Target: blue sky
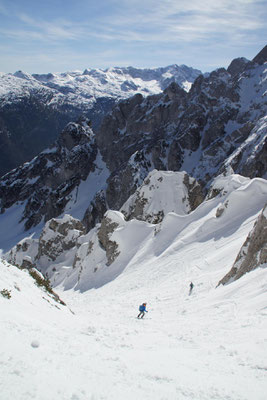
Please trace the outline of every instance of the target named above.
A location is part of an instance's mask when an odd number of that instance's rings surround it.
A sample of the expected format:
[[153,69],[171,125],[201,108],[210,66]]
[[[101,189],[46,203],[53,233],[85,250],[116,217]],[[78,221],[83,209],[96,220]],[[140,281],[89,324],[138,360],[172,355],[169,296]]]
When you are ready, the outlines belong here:
[[267,1],[238,0],[95,0],[0,0],[0,72],[13,72],[20,70],[31,73],[61,72],[89,68],[105,68],[116,66],[156,67],[174,64],[185,64],[206,72],[222,66],[227,67],[233,58],[241,56],[251,59],[266,45],[267,31]]

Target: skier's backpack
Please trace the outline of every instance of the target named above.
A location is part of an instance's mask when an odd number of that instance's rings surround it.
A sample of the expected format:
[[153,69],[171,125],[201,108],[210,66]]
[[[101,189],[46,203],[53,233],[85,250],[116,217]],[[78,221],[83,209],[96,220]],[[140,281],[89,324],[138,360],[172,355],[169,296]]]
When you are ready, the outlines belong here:
[[143,311],[144,310],[144,306],[142,305],[139,306],[139,311]]

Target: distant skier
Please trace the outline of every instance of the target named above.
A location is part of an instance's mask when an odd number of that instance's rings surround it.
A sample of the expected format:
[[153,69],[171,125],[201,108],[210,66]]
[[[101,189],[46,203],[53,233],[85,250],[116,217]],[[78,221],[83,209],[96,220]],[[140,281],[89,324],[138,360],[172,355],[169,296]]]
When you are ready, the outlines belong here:
[[145,314],[145,312],[149,312],[146,310],[146,304],[148,303],[143,303],[143,304],[139,306],[139,310],[140,312],[137,318],[141,318],[139,317],[143,318]]
[[191,281],[190,286],[189,295],[191,295],[192,291],[194,286],[192,282]]

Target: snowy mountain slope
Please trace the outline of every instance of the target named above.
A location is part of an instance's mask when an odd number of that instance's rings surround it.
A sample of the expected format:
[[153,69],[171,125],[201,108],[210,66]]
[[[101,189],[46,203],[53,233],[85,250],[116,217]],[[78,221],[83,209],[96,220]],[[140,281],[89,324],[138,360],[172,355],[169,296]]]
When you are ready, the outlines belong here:
[[[171,173],[174,183],[177,178],[177,173],[168,172],[169,177],[161,181],[161,191],[154,187],[151,197],[146,197],[145,213],[137,218],[150,220],[151,209],[162,210],[163,218],[159,218],[157,223],[152,224],[134,219],[125,220],[123,213],[109,210],[105,215],[100,224],[84,235],[81,227],[73,230],[73,226],[78,226],[79,221],[74,220],[69,216],[47,222],[41,234],[39,239],[26,238],[15,246],[7,255],[8,262],[21,265],[27,264],[34,265],[56,285],[83,291],[98,287],[114,279],[125,269],[145,255],[145,259],[151,261],[168,253],[179,252],[192,243],[202,243],[204,249],[205,243],[216,242],[223,236],[234,235],[235,230],[245,225],[244,231],[247,235],[258,214],[265,205],[267,197],[267,181],[259,178],[250,179],[237,175],[219,176],[215,181],[206,200],[199,205],[195,210],[188,213],[186,208],[187,198],[185,192],[177,195],[175,185],[170,185]],[[156,176],[164,177],[164,173],[155,171],[150,175],[151,183]],[[176,212],[170,212],[176,193]],[[161,194],[171,192],[163,204]],[[126,203],[121,210],[126,210],[130,205]],[[139,194],[144,186],[137,190]],[[60,239],[57,232],[61,232]],[[239,209],[242,202],[242,210]]]
[[[22,266],[31,265],[42,265],[42,273],[50,275],[55,270],[60,272],[55,274],[62,280],[62,262],[68,263],[69,267],[64,269],[64,276],[70,266],[75,264],[76,272],[81,270],[86,262],[84,258],[92,253],[92,248],[88,247],[88,242],[92,244],[96,240],[97,247],[96,251],[98,255],[93,255],[95,265],[100,256],[100,264],[107,259],[108,264],[113,262],[115,258],[114,254],[115,250],[113,241],[107,238],[114,230],[112,224],[122,224],[126,229],[126,224],[121,214],[110,212],[101,222],[101,228],[89,232],[87,239],[79,236],[84,235],[84,228],[80,221],[74,219],[70,216],[65,216],[61,219],[53,219],[47,222],[38,239],[26,238],[16,246],[10,253],[10,259],[14,263]],[[204,200],[200,188],[196,181],[183,172],[159,171],[154,170],[149,174],[144,183],[124,205],[122,211],[128,220],[135,218],[150,222],[157,223],[161,222],[164,216],[171,211],[184,215],[188,213]],[[139,236],[142,230],[146,231],[143,224],[136,222],[136,229],[140,231]],[[55,261],[58,256],[61,266],[55,267]],[[81,204],[78,200],[77,205],[81,213]],[[63,250],[69,250],[73,248],[72,252],[68,251],[65,255]],[[130,222],[129,227],[133,226],[134,222]],[[98,240],[101,245],[99,250]],[[89,258],[88,263],[92,264]],[[142,206],[138,205],[141,201]],[[83,244],[84,240],[87,244]]]
[[[267,389],[266,380],[266,290],[267,284],[266,269],[260,267],[227,286],[216,287],[219,280],[228,271],[247,235],[253,226],[267,193],[266,181],[262,179],[249,179],[236,175],[220,176],[212,188],[208,199],[188,215],[168,214],[160,225],[153,225],[143,221],[133,220],[126,222],[121,213],[110,211],[106,215],[118,224],[110,238],[118,242],[121,252],[113,264],[107,267],[104,251],[99,247],[85,257],[79,283],[75,285],[78,269],[67,268],[68,256],[54,262],[54,267],[65,265],[68,275],[57,289],[63,299],[75,313],[56,311],[39,313],[36,318],[31,305],[20,304],[19,313],[12,299],[2,299],[0,333],[2,339],[0,373],[1,393],[3,400],[12,398],[48,400],[52,398],[81,400],[96,399],[154,399],[208,400],[212,398],[220,400],[263,400]],[[95,240],[94,247],[98,239],[94,229],[84,237],[80,236],[79,254],[90,248],[89,242]],[[142,320],[136,319],[139,303],[147,301],[148,312]],[[9,289],[19,279],[8,276],[13,269],[6,267],[4,284]],[[27,290],[28,298],[34,299],[31,285]],[[188,295],[191,280],[194,284],[192,295]],[[99,271],[93,271],[94,266],[100,266]],[[216,212],[223,207],[223,213]],[[120,266],[120,274],[116,275]]]
[[[61,139],[30,162],[11,172],[0,180],[1,213],[0,221],[7,220],[7,213],[13,216],[17,215],[17,226],[21,235],[23,227],[21,223],[32,232],[42,228],[44,222],[67,213],[82,220],[88,231],[100,222],[107,209],[119,210],[142,183],[150,171],[157,170],[185,171],[192,177],[197,178],[207,191],[215,176],[230,169],[248,177],[266,177],[267,169],[266,136],[266,61],[257,62],[237,59],[233,61],[227,70],[220,69],[205,77],[199,76],[188,93],[174,83],[167,87],[163,93],[144,98],[140,93],[118,104],[110,114],[106,116],[100,129],[86,141],[84,135],[78,135],[84,129],[82,120],[67,126],[60,136]],[[4,240],[0,247],[10,248],[5,232],[2,227],[0,236]],[[76,137],[70,152],[68,142],[71,135]],[[260,60],[267,59],[267,55],[263,50]],[[16,243],[15,237],[11,245]]]
[[119,68],[111,68],[107,70],[100,70],[88,69],[83,72],[77,71],[56,74],[32,75],[19,71],[13,74],[0,74],[0,81],[0,161],[0,176],[22,163],[29,160],[52,143],[60,132],[68,122],[73,121],[83,114],[91,119],[94,129],[98,126],[104,114],[108,112],[117,100],[127,98],[137,93],[141,93],[145,96],[161,92],[173,80],[186,89],[190,89],[192,83],[201,72],[183,65],[173,65],[168,67],[151,69]]
[[[253,232],[254,223],[266,217],[267,181],[257,176],[265,176],[265,63],[266,59],[264,50],[252,63],[240,59],[232,63],[229,71],[221,70],[199,79],[188,94],[173,84],[162,94],[144,99],[139,95],[119,105],[111,118],[111,144],[105,143],[94,135],[86,119],[68,125],[55,145],[26,165],[7,175],[1,182],[2,212],[0,216],[1,242],[9,245],[19,237],[25,237],[4,257],[13,263],[27,267],[35,266],[51,279],[52,285],[75,314],[62,305],[59,310],[34,284],[27,273],[1,261],[1,290],[11,290],[10,300],[0,293],[0,383],[1,399],[76,400],[100,399],[193,400],[265,400],[267,390],[266,301],[267,279],[261,228]],[[244,255],[244,241],[259,234],[261,243],[256,253],[257,268],[226,286],[217,286],[235,262],[237,254]],[[185,172],[155,171],[157,164],[165,167],[168,163],[180,170],[182,165],[186,171],[203,178],[208,193],[203,201],[199,184]],[[148,311],[143,320],[136,319],[139,304],[146,300]],[[137,135],[139,127],[146,129],[144,140]],[[31,233],[23,232],[24,221],[31,226]],[[232,173],[244,169],[251,178]],[[114,146],[118,151],[111,154],[107,146]],[[189,283],[194,282],[193,292],[189,295]],[[180,116],[169,119],[175,109]],[[105,211],[113,202],[117,209]],[[159,130],[153,130],[155,118]],[[154,221],[154,213],[161,217]],[[63,217],[49,219],[57,214]],[[170,146],[173,134],[176,139]],[[42,212],[48,206],[49,212]]]
[[223,168],[227,168],[228,166],[232,166],[237,173],[243,174],[246,176],[251,176],[251,172],[256,172],[256,175],[261,176],[266,179],[267,178],[266,149],[267,115],[259,119],[256,123],[247,139],[227,158],[223,164]]

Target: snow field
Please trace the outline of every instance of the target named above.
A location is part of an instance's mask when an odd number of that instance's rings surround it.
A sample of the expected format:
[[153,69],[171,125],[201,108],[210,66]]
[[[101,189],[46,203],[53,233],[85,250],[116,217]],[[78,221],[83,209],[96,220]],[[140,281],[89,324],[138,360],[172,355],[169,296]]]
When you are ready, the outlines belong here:
[[[266,289],[267,285],[266,265],[259,268],[227,286],[216,287],[219,281],[230,269],[240,248],[244,242],[266,200],[266,184],[264,180],[243,180],[236,176],[225,178],[223,197],[208,200],[189,215],[168,214],[155,236],[153,225],[140,221],[123,222],[121,213],[109,211],[111,217],[121,223],[113,234],[119,244],[121,253],[117,260],[108,268],[109,280],[103,275],[102,285],[87,290],[91,282],[84,282],[84,287],[75,285],[68,291],[64,281],[55,290],[66,303],[68,308],[56,303],[37,287],[26,272],[1,262],[1,288],[11,290],[11,300],[0,295],[0,386],[1,400],[19,399],[60,400],[116,399],[173,400],[265,400],[267,391]],[[137,319],[138,306],[146,300],[148,312],[142,321]],[[220,217],[216,217],[217,208],[224,206],[224,212]],[[189,297],[189,285],[192,280],[194,284],[193,292]],[[85,271],[84,279],[89,279],[91,275]]]
[[[263,399],[266,392],[266,356],[266,321],[263,307],[266,296],[262,297],[264,286],[266,294],[266,275],[263,269],[253,272],[253,281],[245,277],[225,288],[214,289],[213,283],[220,271],[213,272],[209,256],[189,273],[189,267],[170,262],[164,274],[158,270],[159,264],[150,265],[150,280],[136,269],[131,278],[122,276],[102,288],[82,293],[68,291],[61,294],[75,312],[75,316],[66,310],[51,312],[51,306],[45,302],[49,309],[40,313],[40,300],[35,302],[32,291],[28,293],[29,305],[26,312],[23,304],[17,312],[11,309],[13,300],[1,299],[1,309],[11,305],[1,322],[1,392],[4,400],[12,398],[28,399],[32,398],[41,399],[57,398],[62,399],[113,399],[117,398],[172,399]],[[144,298],[148,303],[148,312],[143,320],[137,320],[138,305]],[[188,296],[189,275],[195,284],[192,296]],[[168,274],[173,268],[173,273],[168,279]],[[38,347],[33,346],[34,341],[38,343]],[[253,295],[253,304],[249,302]]]
[[[214,272],[213,266],[215,255],[201,258],[202,246],[195,246],[194,251],[195,257],[191,263],[192,253],[189,249],[179,254],[185,263],[177,261],[177,255],[169,256],[164,260],[133,266],[112,282],[95,291],[86,292],[81,296],[73,292],[73,303],[74,309],[84,310],[94,325],[94,332],[100,331],[104,334],[100,339],[104,346],[109,346],[115,360],[112,382],[117,382],[119,371],[123,371],[123,382],[127,381],[128,391],[121,383],[119,393],[114,387],[107,398],[182,399],[263,399],[266,390],[265,371],[266,367],[262,351],[266,353],[266,343],[264,339],[264,323],[261,319],[264,315],[264,298],[259,294],[267,284],[264,270],[255,271],[252,286],[249,279],[232,284],[230,296],[230,287],[214,289],[218,279],[227,269],[222,258]],[[138,300],[148,302],[148,311],[143,320],[136,320]],[[196,284],[192,294],[188,296],[190,278]],[[233,249],[233,245],[229,239],[224,247],[224,251]],[[252,294],[256,302],[250,307],[250,298]],[[211,242],[206,247],[206,252],[213,246]],[[245,292],[248,297],[244,306],[244,296]],[[197,267],[192,266],[198,260]],[[92,332],[92,326],[88,329]]]

